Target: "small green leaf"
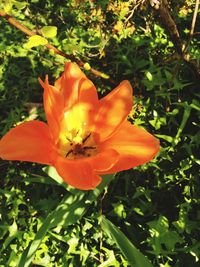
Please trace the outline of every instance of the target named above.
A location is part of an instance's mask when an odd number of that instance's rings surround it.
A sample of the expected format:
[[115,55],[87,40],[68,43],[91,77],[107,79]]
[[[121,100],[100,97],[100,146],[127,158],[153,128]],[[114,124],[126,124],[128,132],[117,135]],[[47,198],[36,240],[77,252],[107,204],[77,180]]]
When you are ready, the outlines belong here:
[[187,102],[183,102],[185,103],[182,103],[183,108],[184,106],[184,111],[181,123],[180,122],[180,126],[178,130],[175,138],[179,141],[178,142],[180,141],[179,138],[181,135],[181,134],[183,131],[190,116],[191,111],[191,107],[189,106]]
[[108,259],[99,265],[98,267],[109,267],[111,266],[120,267],[120,266],[117,260],[116,259],[113,251],[106,248],[102,247],[102,250],[106,252]]
[[156,130],[161,129],[159,128],[163,125],[166,125],[166,118],[164,117],[155,117],[153,120],[149,120],[149,122]]
[[24,1],[20,2],[18,1],[14,1],[14,4],[17,9],[20,10],[24,9],[27,5],[28,3]]
[[153,80],[153,78],[152,74],[148,71],[146,71],[145,74],[148,80],[151,81]]
[[165,248],[167,248],[167,251],[173,251],[177,243],[181,244],[183,241],[182,239],[177,232],[169,230],[169,224],[168,220],[165,216],[161,216],[156,220],[152,221],[148,223],[150,230],[149,229],[151,237],[148,240],[148,241],[151,245],[153,248],[156,255],[158,255],[163,254],[165,250],[162,245],[163,243]]
[[163,139],[170,143],[172,143],[174,140],[174,138],[170,136],[167,135],[155,134],[156,137]]
[[33,47],[36,47],[40,45],[44,45],[43,46],[47,44],[48,43],[47,39],[39,35],[34,35],[30,37],[29,38],[28,42],[24,44],[24,48],[29,49]]
[[57,34],[57,27],[55,26],[44,26],[41,30],[43,36],[47,38],[54,38]]
[[121,251],[124,255],[131,266],[138,267],[153,267],[153,266],[145,256],[138,250],[122,232],[113,224],[107,219],[103,216],[102,219],[102,228],[108,236],[110,236],[115,242]]
[[7,2],[6,0],[6,4],[5,2],[3,6],[5,12],[8,13],[12,10],[13,2],[8,0]]
[[67,252],[70,254],[71,253],[75,253],[76,251],[76,247],[78,246],[79,240],[77,237],[71,237],[73,238],[69,239],[67,243],[68,243],[69,247]]

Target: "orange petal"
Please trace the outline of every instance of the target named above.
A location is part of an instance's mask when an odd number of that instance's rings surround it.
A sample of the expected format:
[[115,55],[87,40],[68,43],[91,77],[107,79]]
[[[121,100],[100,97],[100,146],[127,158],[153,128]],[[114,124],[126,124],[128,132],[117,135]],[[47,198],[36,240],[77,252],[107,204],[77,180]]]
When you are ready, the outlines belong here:
[[84,78],[86,79],[86,77],[84,73],[81,70],[76,63],[73,63],[69,62],[65,64],[65,67],[64,72],[61,76],[55,83],[55,87],[61,92],[63,96],[65,109],[67,109],[69,108],[77,102],[79,94],[79,88],[80,84],[79,84],[81,79]]
[[55,87],[50,85],[49,86],[48,77],[47,75],[44,83],[40,78],[39,81],[41,85],[44,89],[43,99],[44,103],[44,107],[47,121],[53,135],[54,139],[57,139],[60,130],[59,123],[63,112],[64,106],[64,101],[63,96],[59,90]]
[[101,152],[94,156],[87,159],[90,164],[95,171],[95,172],[100,173],[102,174],[106,172],[114,166],[118,160],[119,156],[119,153],[112,149],[108,149]]
[[89,163],[84,159],[72,160],[68,160],[60,156],[59,156],[55,164],[55,167],[58,173],[63,179],[65,182],[78,189],[84,190],[88,190],[93,189],[102,181],[101,177],[95,174],[94,171]]
[[82,127],[82,130],[87,132],[93,129],[91,129],[91,128],[94,123],[94,117],[96,113],[96,108],[98,104],[98,98],[97,94],[96,89],[91,81],[87,79],[83,78],[79,81],[79,94],[77,102],[71,107],[64,112],[63,117],[60,123],[61,128],[60,128],[62,132],[66,132],[76,128],[78,132]]
[[128,81],[124,81],[110,93],[102,99],[101,99],[99,104],[98,113],[95,120],[95,131],[99,133],[101,141],[108,137],[115,131],[120,127],[121,123],[125,120],[130,112],[133,103],[132,98],[132,88],[129,82]]
[[21,124],[10,130],[0,141],[0,158],[7,160],[15,160],[35,162],[45,164],[51,165],[54,157],[52,141],[51,138],[48,125],[42,122],[38,121],[29,121]]
[[85,115],[85,121],[83,121],[83,124],[86,125],[87,128],[90,128],[94,123],[94,119],[96,112],[96,111],[98,104],[98,95],[95,87],[91,81],[87,79],[82,79],[80,82],[79,91],[79,95],[78,104],[82,106],[82,113],[86,114]]
[[59,137],[59,132],[63,129],[60,129],[60,123],[63,118],[65,112],[69,110],[78,103],[81,103],[84,108],[83,111],[87,120],[83,122],[85,125],[90,123],[87,122],[91,120],[92,116],[89,114],[94,114],[94,106],[96,109],[96,104],[98,100],[96,89],[91,81],[87,79],[84,73],[80,69],[76,63],[66,63],[64,72],[59,79],[55,82],[55,86],[49,85],[47,77],[44,83],[39,79],[40,83],[44,89],[44,106],[47,119],[50,128],[55,140]]
[[78,102],[88,103],[92,103],[94,106],[98,100],[98,95],[95,87],[93,83],[88,79],[83,78],[80,80],[79,87],[79,95]]
[[109,170],[109,173],[115,172],[132,168],[150,161],[157,154],[159,150],[159,141],[145,130],[136,126],[132,125],[127,121],[121,125],[119,130],[108,139],[104,142],[99,145],[101,149],[108,149],[110,148],[116,150],[119,154],[119,160],[113,168]]

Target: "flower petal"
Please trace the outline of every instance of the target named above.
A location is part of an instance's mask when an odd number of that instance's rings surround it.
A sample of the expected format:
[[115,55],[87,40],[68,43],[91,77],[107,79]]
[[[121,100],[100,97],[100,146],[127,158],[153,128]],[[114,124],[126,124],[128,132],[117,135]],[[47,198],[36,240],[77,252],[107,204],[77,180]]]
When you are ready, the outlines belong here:
[[97,94],[96,89],[91,81],[87,79],[82,78],[79,83],[79,92],[78,101],[69,109],[65,110],[63,117],[60,123],[60,128],[62,132],[68,132],[72,130],[80,131],[87,132],[91,129],[94,122],[94,116],[96,113],[96,108],[98,104],[98,98]]
[[77,102],[79,96],[79,92],[80,80],[83,78],[87,79],[85,75],[81,70],[76,63],[73,63],[69,62],[65,64],[65,68],[63,73],[59,79],[55,82],[55,87],[61,92],[62,96],[63,96],[65,109],[67,109],[69,108]]
[[85,190],[90,190],[95,188],[101,181],[102,180],[100,176],[96,175],[91,165],[87,161],[83,159],[73,160],[68,160],[60,156],[59,155],[55,164],[56,165],[54,165],[58,173],[63,179],[65,182],[78,189]]
[[82,123],[88,130],[92,128],[94,124],[94,119],[96,112],[96,111],[98,104],[98,95],[95,87],[91,81],[87,79],[83,79],[80,81],[79,94],[78,105],[80,105],[82,110],[82,114],[84,114],[84,121],[82,121]]
[[111,148],[115,150],[120,154],[119,159],[115,166],[109,170],[109,173],[115,172],[132,168],[145,163],[151,160],[158,153],[159,149],[159,141],[154,136],[150,134],[145,130],[136,126],[132,125],[127,121],[121,125],[119,130],[108,139],[104,142],[99,145],[101,149],[107,149]]
[[82,78],[79,83],[79,91],[78,102],[85,103],[90,103],[95,106],[98,100],[98,95],[96,89],[94,85],[90,80],[86,78]]
[[100,100],[99,107],[97,113],[97,115],[95,121],[95,131],[99,133],[100,138],[100,142],[101,141],[108,137],[115,131],[119,128],[121,124],[127,117],[132,107],[133,102],[132,99],[132,88],[129,82],[125,80],[125,81],[121,82],[118,87],[117,87],[110,93],[106,96]]
[[95,172],[103,174],[104,173],[110,169],[115,165],[119,158],[119,153],[113,149],[108,149],[106,150],[105,150],[92,157],[88,158],[88,161],[92,167],[95,171]]
[[38,121],[29,121],[21,124],[10,130],[0,141],[0,158],[7,160],[15,160],[35,162],[45,164],[52,164],[53,158],[54,158],[53,147],[50,133],[48,125],[42,122]]
[[[96,109],[98,98],[95,86],[93,84],[85,75],[80,69],[76,63],[66,63],[64,72],[59,79],[55,82],[55,86],[50,86],[48,80],[47,76],[44,83],[39,79],[40,84],[44,89],[44,106],[47,119],[49,125],[52,133],[55,139],[57,139],[61,130],[60,125],[60,121],[63,120],[64,113],[68,112],[68,114],[72,110],[74,115],[74,106],[80,103],[81,107],[82,113],[84,113],[84,125],[87,124],[87,128],[91,123],[92,113],[94,118],[94,106]],[[79,117],[77,113],[77,120]]]
[[41,85],[44,89],[43,99],[45,112],[47,121],[53,135],[54,139],[57,139],[60,130],[59,123],[61,117],[63,113],[64,107],[64,99],[62,93],[55,87],[50,85],[48,81],[48,77],[47,75],[44,83],[40,78],[39,81]]

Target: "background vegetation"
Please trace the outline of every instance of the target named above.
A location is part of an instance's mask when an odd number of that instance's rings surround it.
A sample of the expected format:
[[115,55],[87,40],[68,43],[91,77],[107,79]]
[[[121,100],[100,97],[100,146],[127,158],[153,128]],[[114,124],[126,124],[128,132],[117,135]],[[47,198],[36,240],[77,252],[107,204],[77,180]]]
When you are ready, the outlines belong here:
[[[22,121],[33,119],[45,120],[42,104],[42,90],[38,82],[38,77],[42,78],[48,73],[52,82],[61,74],[66,58],[45,47],[47,41],[62,51],[85,67],[85,71],[97,87],[100,97],[106,94],[124,79],[128,79],[134,87],[134,106],[129,118],[132,122],[145,128],[160,139],[161,150],[157,158],[143,166],[117,174],[108,187],[97,192],[98,196],[73,189],[60,183],[52,169],[37,164],[0,161],[0,266],[36,266],[61,267],[96,266],[100,267],[117,266],[148,266],[141,263],[143,253],[154,266],[165,267],[195,267],[200,266],[200,219],[199,142],[199,119],[200,115],[199,96],[199,83],[200,41],[199,37],[200,21],[194,19],[195,7],[198,12],[198,1],[190,0],[172,1],[144,0],[111,1],[103,0],[71,0],[67,1],[55,0],[41,1],[37,0],[17,1],[13,0],[5,1],[1,0],[0,39],[0,132],[2,137],[11,127]],[[29,38],[22,32],[10,24],[4,12],[43,38],[35,40]],[[128,246],[119,229],[142,254],[134,256],[140,260],[133,265],[127,253]],[[89,70],[90,66],[103,73],[95,75]],[[125,244],[125,254],[121,247]]]

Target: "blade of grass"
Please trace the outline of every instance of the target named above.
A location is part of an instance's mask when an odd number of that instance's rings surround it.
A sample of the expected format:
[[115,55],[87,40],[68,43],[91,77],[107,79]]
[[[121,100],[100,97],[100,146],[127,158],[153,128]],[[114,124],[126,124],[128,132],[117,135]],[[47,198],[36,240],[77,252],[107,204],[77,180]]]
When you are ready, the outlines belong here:
[[180,104],[183,104],[179,106],[182,106],[184,109],[184,111],[181,123],[180,124],[179,128],[175,137],[175,144],[177,145],[180,140],[180,136],[183,131],[183,129],[184,129],[189,118],[190,117],[191,109],[190,105],[187,104],[189,103],[185,102]]
[[34,239],[26,250],[23,252],[21,257],[17,266],[20,267],[28,267],[31,263],[34,258],[35,253],[39,247],[48,230],[59,225],[63,225],[67,226],[75,223],[80,220],[93,201],[99,196],[114,177],[114,174],[110,175],[103,176],[102,182],[95,190],[87,192],[83,191],[79,191],[79,194],[75,195],[69,194],[64,198],[54,211],[49,214],[43,224],[38,231]]
[[153,266],[145,256],[138,250],[122,232],[122,231],[117,228],[116,226],[103,216],[102,217],[102,228],[105,233],[114,240],[116,244],[119,248],[123,254],[126,258],[130,265],[134,267],[153,267]]

